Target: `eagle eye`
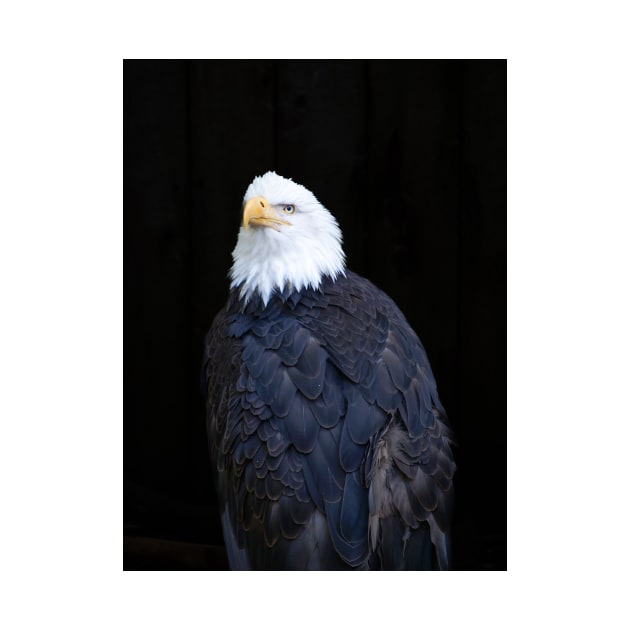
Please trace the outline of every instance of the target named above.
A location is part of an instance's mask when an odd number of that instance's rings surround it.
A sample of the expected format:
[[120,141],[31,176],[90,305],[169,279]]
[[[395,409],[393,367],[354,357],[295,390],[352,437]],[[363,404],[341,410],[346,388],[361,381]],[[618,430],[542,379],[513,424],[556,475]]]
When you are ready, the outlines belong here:
[[285,205],[282,209],[283,212],[290,215],[295,213],[295,206],[291,205]]

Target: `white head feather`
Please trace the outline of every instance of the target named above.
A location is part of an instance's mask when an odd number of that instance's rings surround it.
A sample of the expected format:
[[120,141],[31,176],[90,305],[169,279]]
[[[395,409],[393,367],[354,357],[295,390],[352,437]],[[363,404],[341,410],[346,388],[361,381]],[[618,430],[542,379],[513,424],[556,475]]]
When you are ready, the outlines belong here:
[[[255,178],[245,193],[244,206],[251,198],[262,197],[268,202],[270,211],[286,224],[276,224],[272,227],[253,225],[246,227],[241,226],[236,246],[232,252],[233,264],[230,271],[231,288],[241,286],[241,296],[248,300],[257,292],[266,305],[274,290],[317,288],[325,276],[336,277],[345,270],[345,257],[342,247],[342,235],[336,220],[307,188],[272,172]],[[293,211],[290,215],[282,209],[292,205]]]

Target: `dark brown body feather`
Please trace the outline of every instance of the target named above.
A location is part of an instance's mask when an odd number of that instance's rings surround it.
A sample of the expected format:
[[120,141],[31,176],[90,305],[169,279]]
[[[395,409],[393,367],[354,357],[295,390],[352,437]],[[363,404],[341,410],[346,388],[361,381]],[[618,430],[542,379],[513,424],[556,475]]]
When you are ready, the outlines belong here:
[[274,295],[266,307],[256,297],[245,304],[234,290],[225,308],[217,316],[206,339],[202,377],[207,399],[207,426],[228,555],[232,569],[446,569],[449,565],[448,533],[452,507],[454,462],[450,446],[451,436],[426,354],[413,330],[390,298],[364,279],[350,272],[344,277],[324,279],[319,289]]

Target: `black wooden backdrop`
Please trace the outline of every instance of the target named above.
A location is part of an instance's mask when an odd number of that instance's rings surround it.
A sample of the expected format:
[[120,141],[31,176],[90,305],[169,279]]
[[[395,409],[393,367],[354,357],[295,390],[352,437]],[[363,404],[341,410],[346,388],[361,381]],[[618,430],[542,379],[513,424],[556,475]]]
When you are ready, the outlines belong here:
[[506,61],[256,61],[124,61],[124,568],[225,568],[206,444],[204,410],[198,382],[203,336],[227,297],[227,275],[238,230],[243,193],[253,177],[271,169],[310,188],[341,224],[349,267],[367,277],[393,297],[423,341],[433,367],[441,397],[457,435],[456,513],[453,534],[455,569],[506,569]]

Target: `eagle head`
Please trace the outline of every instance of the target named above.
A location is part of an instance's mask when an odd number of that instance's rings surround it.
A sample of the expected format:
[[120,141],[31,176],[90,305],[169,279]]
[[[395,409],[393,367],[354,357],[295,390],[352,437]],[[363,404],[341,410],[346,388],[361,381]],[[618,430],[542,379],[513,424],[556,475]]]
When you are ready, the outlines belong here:
[[345,257],[342,247],[342,235],[337,222],[330,212],[319,202],[312,192],[300,185],[271,171],[255,178],[249,186],[244,197],[241,226],[236,246],[232,252],[233,264],[230,271],[231,288],[240,287],[240,295],[247,300],[258,293],[266,305],[274,291],[294,290],[299,291],[308,287],[316,289],[325,276],[335,278],[345,271]]

